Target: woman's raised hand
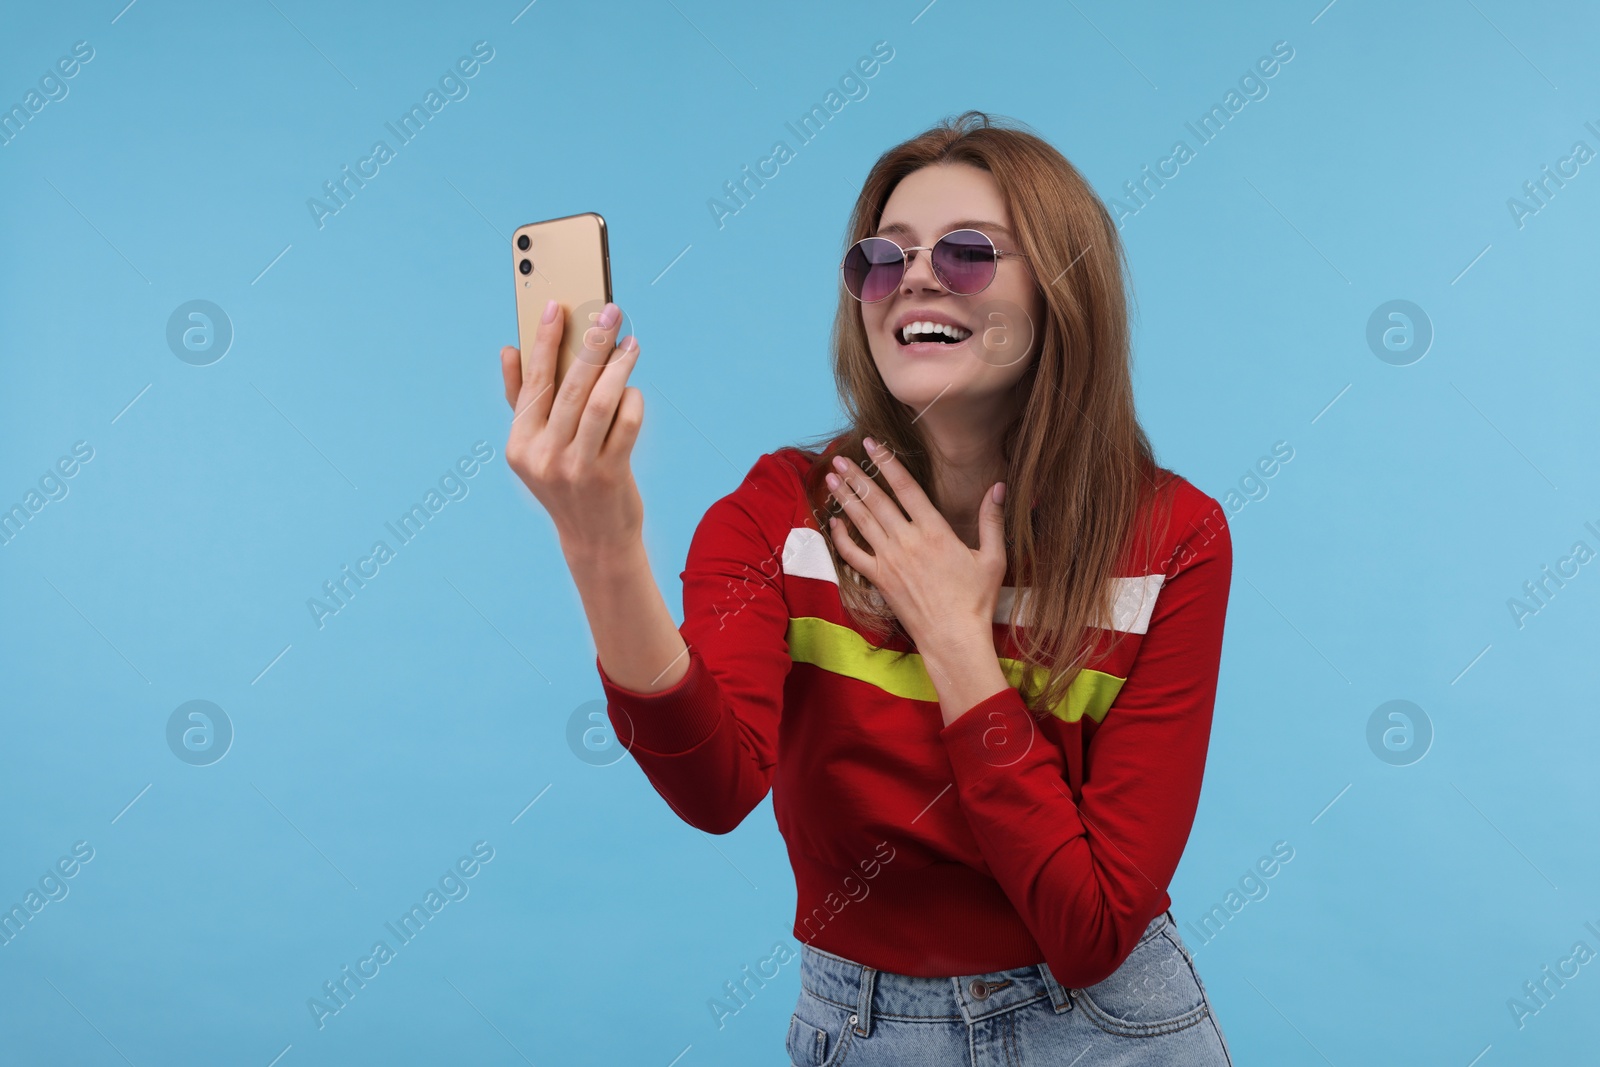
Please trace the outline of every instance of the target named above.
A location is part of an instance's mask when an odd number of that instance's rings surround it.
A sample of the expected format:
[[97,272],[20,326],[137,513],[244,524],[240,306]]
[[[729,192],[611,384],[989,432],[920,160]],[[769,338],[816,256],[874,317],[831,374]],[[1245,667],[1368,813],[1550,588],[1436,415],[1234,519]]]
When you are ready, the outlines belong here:
[[615,344],[622,317],[617,304],[607,303],[596,324],[585,329],[583,357],[574,361],[557,390],[552,388],[565,317],[554,300],[537,329],[527,380],[522,377],[520,349],[507,345],[501,352],[506,397],[515,412],[505,449],[507,462],[549,513],[570,561],[576,552],[592,555],[625,547],[642,537],[643,505],[631,471],[630,454],[643,422],[642,391],[625,383],[638,358],[638,340],[631,336]]

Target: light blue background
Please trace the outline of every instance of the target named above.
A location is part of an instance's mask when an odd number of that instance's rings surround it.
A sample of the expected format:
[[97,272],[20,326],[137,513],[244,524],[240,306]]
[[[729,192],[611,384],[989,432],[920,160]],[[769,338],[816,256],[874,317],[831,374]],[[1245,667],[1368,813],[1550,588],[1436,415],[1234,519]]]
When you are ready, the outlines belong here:
[[[1506,1003],[1600,924],[1595,838],[1597,563],[1590,563],[1519,629],[1506,603],[1600,525],[1595,456],[1594,253],[1600,169],[1590,163],[1519,229],[1505,203],[1600,124],[1592,7],[1474,0],[1414,4],[963,4],[505,4],[95,3],[7,6],[0,41],[0,103],[9,108],[79,39],[95,56],[0,153],[0,505],[10,508],[80,439],[95,455],[0,554],[4,753],[0,771],[0,904],[13,904],[79,839],[96,854],[0,954],[0,1030],[8,1064],[778,1063],[799,980],[794,961],[719,1029],[707,1002],[792,936],[793,883],[768,802],[721,839],[680,824],[629,759],[595,768],[568,748],[569,716],[600,695],[589,632],[545,515],[501,457],[508,423],[497,350],[515,339],[506,235],[533,219],[596,209],[609,220],[616,296],[641,337],[646,424],[635,455],[653,564],[675,613],[683,558],[696,521],[764,452],[831,427],[839,415],[825,358],[843,226],[861,180],[880,151],[969,106],[1028,121],[1113,198],[1280,40],[1295,57],[1124,229],[1138,301],[1138,401],[1161,460],[1219,499],[1281,440],[1295,455],[1232,520],[1236,567],[1206,786],[1173,902],[1239,1064],[1543,1064],[1592,1058],[1600,963],[1589,963],[1519,1030]],[[496,851],[456,900],[319,1031],[305,1005],[478,840]],[[480,440],[495,460],[320,631],[305,605]],[[321,230],[305,204],[480,40],[494,59]],[[757,160],[879,40],[895,57],[720,230],[706,202]],[[237,732],[225,759],[195,768],[167,748],[167,717],[192,698],[220,704]],[[220,304],[237,332],[225,359],[197,368],[167,348],[167,318],[193,298]],[[1366,346],[1367,317],[1392,298],[1417,302],[1436,332],[1424,359],[1394,367]],[[1436,734],[1421,761],[1393,767],[1368,748],[1367,719],[1391,698],[1417,702]],[[1295,855],[1208,945],[1189,928],[1278,840]]]

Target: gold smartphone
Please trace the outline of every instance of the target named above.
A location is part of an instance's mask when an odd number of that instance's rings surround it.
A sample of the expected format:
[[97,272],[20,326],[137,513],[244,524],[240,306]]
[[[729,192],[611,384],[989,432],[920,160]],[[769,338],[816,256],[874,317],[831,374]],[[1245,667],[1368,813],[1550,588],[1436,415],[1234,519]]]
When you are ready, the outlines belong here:
[[524,380],[528,376],[536,333],[548,300],[557,299],[566,316],[553,387],[558,389],[573,361],[584,358],[583,337],[588,328],[597,328],[598,316],[612,297],[606,224],[599,213],[588,212],[527,224],[514,231],[512,245],[519,341]]

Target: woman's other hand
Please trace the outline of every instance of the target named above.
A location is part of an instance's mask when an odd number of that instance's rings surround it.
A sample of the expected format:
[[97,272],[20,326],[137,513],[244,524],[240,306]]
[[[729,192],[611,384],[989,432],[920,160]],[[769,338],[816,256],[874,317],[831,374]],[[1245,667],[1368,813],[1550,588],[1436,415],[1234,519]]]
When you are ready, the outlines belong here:
[[986,493],[979,512],[980,548],[972,549],[959,538],[923,490],[888,449],[868,444],[866,449],[893,491],[892,499],[857,464],[842,456],[827,477],[828,488],[870,547],[870,552],[855,544],[836,517],[830,520],[832,538],[844,560],[871,581],[916,643],[925,652],[968,644],[972,638],[993,638],[990,629],[1006,567],[1004,515],[998,485]]

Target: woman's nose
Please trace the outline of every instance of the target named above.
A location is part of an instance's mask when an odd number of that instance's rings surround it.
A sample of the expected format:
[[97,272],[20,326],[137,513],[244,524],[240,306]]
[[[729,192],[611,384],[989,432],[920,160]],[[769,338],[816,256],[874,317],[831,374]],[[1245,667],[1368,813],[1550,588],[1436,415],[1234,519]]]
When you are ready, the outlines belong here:
[[909,261],[901,283],[909,288],[932,288],[943,289],[942,285],[932,268],[931,254],[924,249],[909,253]]

